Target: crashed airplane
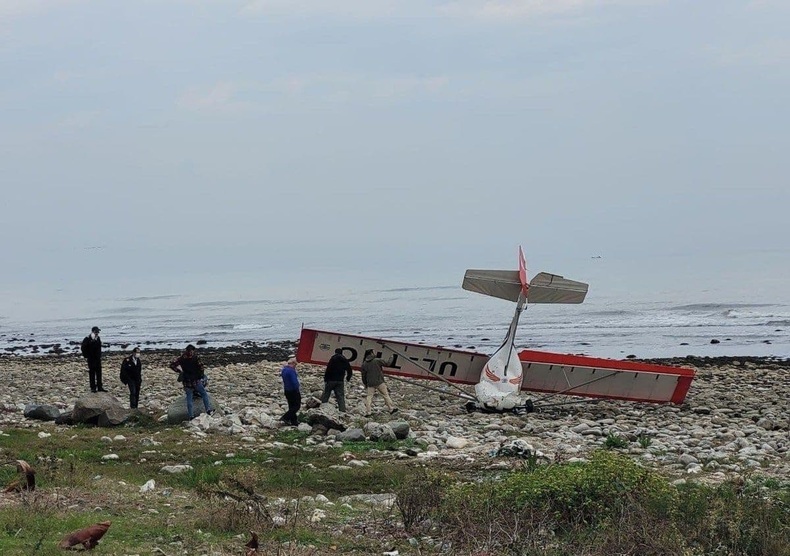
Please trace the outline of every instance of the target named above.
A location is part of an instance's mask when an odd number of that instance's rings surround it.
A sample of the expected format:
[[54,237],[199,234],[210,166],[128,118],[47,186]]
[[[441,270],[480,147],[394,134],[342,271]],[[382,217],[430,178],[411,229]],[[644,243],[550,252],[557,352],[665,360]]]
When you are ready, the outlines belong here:
[[[381,357],[391,360],[391,366],[384,369],[384,373],[399,380],[410,381],[414,379],[445,382],[458,397],[467,401],[467,410],[500,411],[532,411],[537,403],[557,395],[642,402],[679,404],[684,401],[694,376],[692,369],[617,360],[516,349],[515,336],[521,314],[529,304],[560,303],[578,304],[583,302],[589,289],[587,284],[567,279],[558,275],[541,272],[529,281],[523,251],[519,248],[519,270],[466,270],[462,285],[465,290],[515,302],[515,312],[502,345],[491,355],[454,349],[306,328],[302,329],[296,357],[299,362],[325,365],[338,348],[356,370],[360,368],[365,350],[372,349]],[[521,395],[523,391],[545,394],[538,400],[526,399]],[[459,385],[475,385],[472,393]],[[427,389],[436,389],[423,382],[419,384]]]

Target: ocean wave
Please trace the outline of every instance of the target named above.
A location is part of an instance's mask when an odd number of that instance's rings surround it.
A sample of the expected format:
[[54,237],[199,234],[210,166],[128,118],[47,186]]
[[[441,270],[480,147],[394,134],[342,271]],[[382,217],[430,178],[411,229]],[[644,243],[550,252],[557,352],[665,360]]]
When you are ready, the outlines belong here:
[[124,298],[123,300],[133,302],[148,301],[168,299],[175,299],[181,296],[176,294],[172,294],[170,295],[144,296]]
[[634,315],[635,313],[631,311],[625,310],[602,310],[600,311],[592,311],[584,314],[587,316],[625,316]]
[[770,320],[765,323],[766,326],[790,326],[790,319],[782,319],[778,320]]
[[225,324],[216,325],[218,329],[225,330],[253,330],[273,328],[271,324],[249,323],[227,323]]
[[212,307],[227,307],[244,306],[266,304],[271,304],[271,300],[244,300],[228,301],[216,300],[218,301],[195,302],[187,304],[186,306],[191,308]]
[[458,289],[458,286],[454,285],[452,286],[436,286],[414,287],[407,287],[386,289],[376,290],[372,290],[371,294],[372,293],[394,293],[405,292],[422,291],[441,290],[454,289]]
[[696,303],[670,307],[669,310],[675,311],[679,310],[686,311],[710,311],[731,310],[749,308],[753,308],[770,307],[774,305],[770,304],[733,303]]

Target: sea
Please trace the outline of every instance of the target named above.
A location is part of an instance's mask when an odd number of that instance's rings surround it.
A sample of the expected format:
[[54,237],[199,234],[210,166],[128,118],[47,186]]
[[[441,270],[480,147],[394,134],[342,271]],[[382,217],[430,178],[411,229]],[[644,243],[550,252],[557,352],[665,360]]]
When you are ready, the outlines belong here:
[[[0,351],[21,356],[32,354],[32,346],[59,344],[69,352],[95,326],[101,326],[103,339],[113,350],[131,346],[179,348],[198,341],[214,347],[297,339],[303,327],[491,352],[502,342],[516,304],[462,290],[463,267],[435,273],[412,271],[396,274],[384,268],[364,272],[329,269],[320,272],[250,271],[150,277],[123,281],[28,281],[24,284],[4,285],[0,293]],[[560,274],[591,284],[586,300],[581,305],[528,305],[520,320],[517,338],[518,347],[561,353],[570,353],[617,359],[698,356],[759,356],[790,357],[790,266],[787,253],[762,253],[737,262],[722,260],[717,264],[699,265],[696,257],[684,257],[650,262],[592,257],[583,261],[567,261],[570,271]]]

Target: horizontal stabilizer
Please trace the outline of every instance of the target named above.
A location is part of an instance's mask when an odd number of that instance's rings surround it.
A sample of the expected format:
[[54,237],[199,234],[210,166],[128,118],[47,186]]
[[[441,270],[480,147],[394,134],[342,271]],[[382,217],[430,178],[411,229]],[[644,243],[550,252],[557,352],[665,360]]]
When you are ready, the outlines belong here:
[[465,274],[462,285],[463,289],[485,295],[516,302],[518,300],[521,290],[521,285],[518,271],[510,270],[482,270],[468,269]]
[[[542,272],[534,277],[530,283],[527,295],[527,303],[565,303],[578,304],[584,301],[588,288],[588,284],[567,279],[561,276]],[[518,301],[521,290],[521,285],[518,271],[504,270],[482,270],[468,269],[465,274],[462,285],[463,289],[474,292],[514,302]]]
[[541,272],[534,277],[530,283],[527,298],[527,303],[556,303],[577,304],[583,302],[588,290],[588,284],[581,282],[570,280],[558,275]]

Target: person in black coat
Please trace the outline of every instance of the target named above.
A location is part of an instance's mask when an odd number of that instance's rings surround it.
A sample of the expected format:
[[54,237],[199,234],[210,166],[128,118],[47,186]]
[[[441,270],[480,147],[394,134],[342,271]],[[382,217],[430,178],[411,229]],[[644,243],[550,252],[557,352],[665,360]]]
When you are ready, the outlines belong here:
[[81,345],[81,351],[83,356],[87,359],[91,392],[107,392],[103,387],[102,378],[101,353],[102,342],[99,333],[101,328],[94,326],[89,335],[84,338]]
[[130,355],[123,360],[121,365],[120,378],[121,382],[129,387],[129,398],[130,408],[134,409],[138,407],[139,396],[142,379],[141,374],[142,365],[140,357],[140,349],[136,346]]
[[338,348],[330,359],[325,370],[324,379],[325,384],[323,393],[320,399],[321,403],[327,403],[333,391],[334,392],[339,411],[346,412],[344,385],[344,375],[346,381],[351,381],[352,369],[350,363],[342,353],[342,349]]

